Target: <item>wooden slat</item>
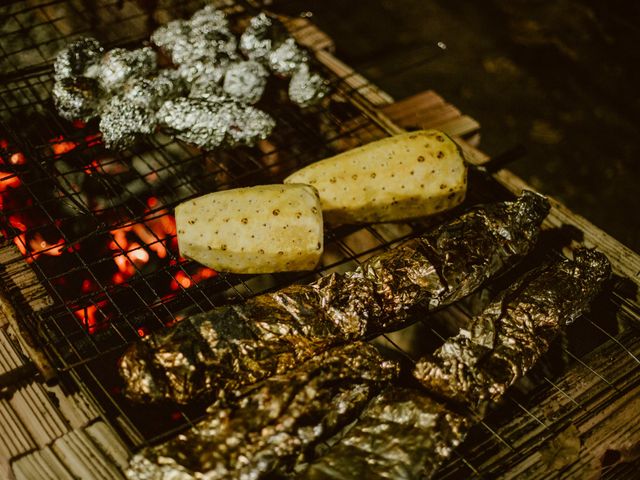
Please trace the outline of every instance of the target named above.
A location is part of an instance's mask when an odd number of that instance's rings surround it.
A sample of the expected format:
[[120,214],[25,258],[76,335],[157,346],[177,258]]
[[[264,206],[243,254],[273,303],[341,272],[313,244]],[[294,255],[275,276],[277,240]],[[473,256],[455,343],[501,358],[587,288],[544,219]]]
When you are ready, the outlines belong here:
[[[464,454],[466,459],[480,471],[492,477],[498,476],[505,479],[515,479],[525,477],[531,480],[545,480],[552,472],[553,449],[561,445],[563,436],[579,440],[580,446],[575,456],[570,456],[563,462],[556,459],[554,478],[566,479],[583,478],[598,478],[605,450],[619,451],[622,456],[631,454],[634,447],[640,446],[640,422],[636,421],[640,405],[640,382],[637,375],[628,375],[640,368],[637,359],[640,354],[640,338],[633,332],[628,331],[616,339],[621,343],[607,342],[586,356],[583,364],[577,363],[559,380],[535,396],[530,403],[534,405],[529,411],[512,419],[498,428],[496,433],[514,448],[504,448],[494,451],[481,446]],[[456,461],[447,468],[454,469]]]
[[313,24],[306,18],[294,17],[280,17],[287,28],[298,43],[314,51],[323,50],[333,52],[335,48],[334,42],[328,35]]

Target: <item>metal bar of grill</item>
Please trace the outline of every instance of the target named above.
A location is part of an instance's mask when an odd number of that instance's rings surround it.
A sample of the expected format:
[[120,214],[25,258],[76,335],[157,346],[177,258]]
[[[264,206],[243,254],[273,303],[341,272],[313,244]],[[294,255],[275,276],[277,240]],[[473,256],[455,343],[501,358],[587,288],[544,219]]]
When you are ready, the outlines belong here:
[[[131,152],[111,155],[100,145],[96,124],[75,126],[58,118],[48,97],[52,87],[51,59],[71,37],[97,29],[108,46],[135,45],[148,36],[149,15],[131,3],[119,9],[120,2],[102,1],[90,8],[82,1],[11,4],[9,14],[14,26],[0,36],[0,51],[4,73],[0,98],[0,137],[27,158],[25,166],[5,164],[3,180],[19,179],[31,202],[0,213],[0,223],[7,235],[25,250],[25,256],[55,302],[28,318],[30,327],[64,379],[91,392],[134,448],[167,438],[195,423],[202,413],[202,406],[180,409],[160,407],[154,411],[130,405],[119,396],[114,360],[127,345],[154,329],[165,328],[189,314],[205,311],[227,302],[238,302],[264,291],[295,282],[308,282],[320,275],[352,269],[364,259],[429,226],[422,221],[400,226],[339,227],[326,232],[326,249],[332,254],[317,272],[243,277],[221,273],[198,280],[196,266],[170,247],[176,233],[158,233],[149,223],[166,217],[175,204],[211,190],[278,181],[290,171],[328,155],[388,135],[394,126],[369,108],[362,89],[352,87],[353,72],[342,76],[320,65],[337,95],[328,110],[303,114],[289,105],[271,105],[271,112],[280,123],[269,143],[261,148],[240,148],[232,153],[203,152],[159,134]],[[484,478],[501,474],[532,457],[571,422],[581,424],[637,386],[639,343],[617,323],[637,323],[640,310],[617,290],[599,303],[597,314],[580,321],[581,330],[572,329],[551,355],[561,356],[568,365],[577,365],[595,383],[589,395],[576,396],[570,387],[557,381],[560,371],[551,367],[552,358],[526,379],[532,386],[522,386],[506,396],[507,414],[495,415],[481,422],[442,470],[441,478]],[[436,314],[427,327],[423,348],[432,348],[452,333],[451,318],[460,326],[472,318],[468,307],[460,304]],[[166,256],[143,265],[132,261],[133,274],[122,283],[112,282],[114,258],[129,259],[142,249],[149,252],[165,244]],[[479,179],[467,203],[503,199],[509,194],[488,179]],[[599,348],[626,359],[619,375],[592,368],[590,361]],[[401,331],[376,340],[410,363],[416,354],[407,348]],[[53,244],[35,251],[26,240],[45,231],[64,242],[65,256],[47,256],[58,248]],[[73,187],[74,179],[92,176],[105,202],[98,206]],[[558,416],[537,410],[538,401],[557,394],[572,405]],[[93,286],[88,292],[62,285],[69,278],[86,278]],[[86,255],[83,246],[114,242],[114,249],[103,248],[103,256]],[[119,241],[117,231],[128,232],[137,227],[136,246]],[[37,214],[39,219],[20,231],[14,218]],[[203,1],[182,2],[182,17],[203,6]],[[77,145],[71,151],[56,154],[53,146],[67,141]],[[558,253],[555,244],[537,254],[535,262]],[[251,5],[228,2],[229,13],[239,14]],[[106,313],[92,328],[88,312],[102,312]],[[425,62],[436,58],[443,50],[435,45],[425,57]],[[107,156],[89,175],[87,164]],[[85,221],[85,229],[77,233],[69,225]],[[68,8],[56,15],[48,8],[61,4]],[[153,181],[157,179],[172,178],[170,188]],[[605,473],[623,472],[625,467],[610,466]],[[39,28],[49,32],[44,41],[34,32]],[[10,40],[21,37],[21,41],[9,51]],[[122,170],[126,173],[107,174],[99,170]],[[426,310],[418,308],[415,318],[421,318]],[[174,291],[166,286],[175,281]]]

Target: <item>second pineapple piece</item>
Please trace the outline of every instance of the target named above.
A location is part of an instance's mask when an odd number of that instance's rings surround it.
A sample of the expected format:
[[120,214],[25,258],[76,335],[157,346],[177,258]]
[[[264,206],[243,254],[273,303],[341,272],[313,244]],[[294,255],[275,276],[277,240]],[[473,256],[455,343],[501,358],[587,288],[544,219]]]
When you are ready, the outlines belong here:
[[394,221],[424,216],[440,212],[454,207],[463,201],[466,193],[466,166],[459,148],[446,134],[435,130],[423,130],[385,138],[312,164],[294,173],[285,179],[285,183],[302,183],[312,185],[318,189],[325,220],[330,223],[354,223]]

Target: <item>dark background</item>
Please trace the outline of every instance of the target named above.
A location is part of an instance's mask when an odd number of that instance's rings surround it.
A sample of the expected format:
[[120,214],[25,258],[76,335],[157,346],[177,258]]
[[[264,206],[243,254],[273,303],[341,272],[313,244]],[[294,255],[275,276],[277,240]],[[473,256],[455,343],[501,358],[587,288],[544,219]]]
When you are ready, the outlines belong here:
[[[640,156],[640,98],[637,92],[640,82],[640,3],[615,0],[606,2],[569,0],[546,1],[522,0],[492,0],[480,2],[453,0],[286,0],[272,2],[271,9],[293,15],[307,10],[313,13],[312,20],[335,40],[338,56],[357,69],[397,99],[428,89],[435,90],[467,114],[477,119],[482,127],[481,148],[492,156],[523,145],[526,153],[508,167],[535,187],[557,198],[636,251],[640,251],[640,198],[638,191]],[[432,61],[422,61],[433,52],[436,42],[445,42],[447,50]]]

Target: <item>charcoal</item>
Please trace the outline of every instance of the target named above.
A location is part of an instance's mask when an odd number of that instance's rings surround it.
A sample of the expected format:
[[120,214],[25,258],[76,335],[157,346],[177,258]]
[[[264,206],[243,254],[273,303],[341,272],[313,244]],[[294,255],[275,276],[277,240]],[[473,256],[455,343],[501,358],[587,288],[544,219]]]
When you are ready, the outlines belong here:
[[289,99],[294,103],[303,108],[310,107],[320,102],[327,94],[329,90],[327,82],[321,75],[312,72],[307,64],[301,64],[292,76],[289,85],[288,91]]
[[398,480],[423,479],[429,477],[463,439],[471,423],[469,419],[420,391],[405,388],[391,387],[375,398],[344,437],[325,454],[313,462],[299,478],[310,480],[383,479]]
[[249,25],[240,38],[239,47],[243,54],[250,59],[253,60],[266,62],[270,52],[276,48],[288,38],[288,33],[284,25],[278,20],[263,13],[252,18]]
[[244,61],[230,65],[225,74],[223,86],[224,92],[240,101],[250,104],[254,104],[260,100],[265,89],[269,73],[263,65],[254,61]]
[[571,323],[586,311],[610,274],[610,264],[604,255],[596,251],[583,249],[575,253],[574,260],[562,259],[536,269],[515,285],[504,292],[479,316],[474,319],[468,330],[463,330],[456,336],[449,339],[429,358],[420,359],[415,368],[414,375],[425,387],[443,397],[482,413],[490,403],[499,399],[509,387],[537,362],[563,327]]
[[157,68],[157,62],[156,53],[150,47],[146,47],[135,50],[128,50],[120,48],[113,49],[106,53],[102,58],[97,76],[102,88],[106,91],[113,91],[119,88],[128,80],[134,77],[143,77],[149,74]]
[[87,69],[98,63],[102,55],[103,49],[99,42],[93,38],[83,37],[73,42],[58,53],[54,64],[55,76],[56,81],[58,82],[64,79],[74,78],[80,76],[85,76]]
[[369,337],[401,328],[416,320],[408,311],[418,303],[434,308],[453,303],[475,290],[487,280],[510,267],[530,251],[536,241],[540,224],[550,208],[545,198],[534,193],[524,192],[518,200],[477,207],[427,233],[405,242],[392,250],[370,258],[353,272],[328,275],[309,285],[293,285],[274,292],[253,297],[243,304],[223,307],[185,319],[173,328],[156,332],[131,347],[120,360],[120,372],[126,384],[125,395],[138,402],[169,400],[181,403],[217,395],[222,390],[239,388],[283,371],[330,346],[342,342]]
[[302,364],[287,374],[272,377],[249,391],[238,394],[231,400],[221,400],[210,407],[205,417],[186,432],[158,446],[147,448],[133,457],[126,473],[130,480],[158,480],[170,478],[199,479],[258,479],[270,475],[281,475],[292,471],[299,455],[309,452],[319,443],[331,436],[356,418],[372,397],[398,374],[397,364],[383,360],[372,345],[356,342],[349,345],[333,348]]
[[294,74],[303,64],[307,64],[309,60],[307,53],[299,46],[293,38],[287,38],[281,45],[269,52],[267,59],[270,70],[274,73],[281,76],[288,77]]

